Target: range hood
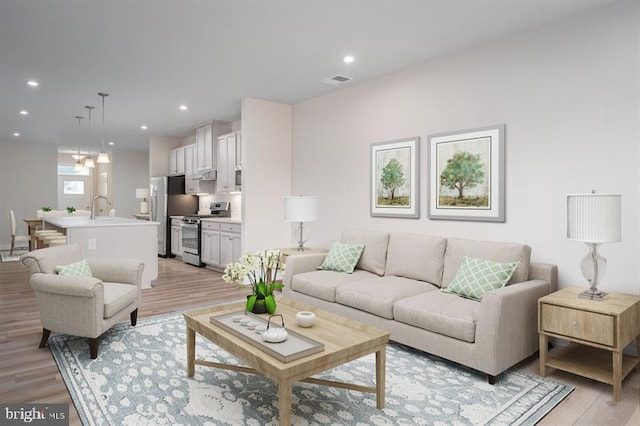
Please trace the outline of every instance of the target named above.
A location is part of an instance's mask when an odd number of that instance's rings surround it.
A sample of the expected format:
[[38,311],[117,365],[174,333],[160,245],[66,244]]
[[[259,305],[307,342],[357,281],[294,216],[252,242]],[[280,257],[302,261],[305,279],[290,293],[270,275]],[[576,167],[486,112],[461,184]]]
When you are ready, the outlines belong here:
[[217,180],[217,171],[215,170],[198,170],[200,171],[196,171],[187,177],[187,179],[198,180],[209,180],[213,181]]

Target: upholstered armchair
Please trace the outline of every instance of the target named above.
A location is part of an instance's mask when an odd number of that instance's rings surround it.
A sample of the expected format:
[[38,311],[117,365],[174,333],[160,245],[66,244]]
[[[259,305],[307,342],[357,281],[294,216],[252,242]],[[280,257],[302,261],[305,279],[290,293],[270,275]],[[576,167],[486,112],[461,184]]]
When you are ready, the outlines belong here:
[[[144,265],[141,261],[125,259],[87,259],[84,264],[80,246],[76,244],[68,244],[32,251],[21,256],[20,262],[30,270],[30,284],[36,295],[43,332],[39,348],[45,347],[51,331],[85,337],[89,338],[91,359],[98,358],[99,336],[115,324],[129,316],[132,326],[136,325],[138,309],[141,297],[141,281]],[[81,276],[58,274],[55,268],[78,263],[90,267],[90,274]]]

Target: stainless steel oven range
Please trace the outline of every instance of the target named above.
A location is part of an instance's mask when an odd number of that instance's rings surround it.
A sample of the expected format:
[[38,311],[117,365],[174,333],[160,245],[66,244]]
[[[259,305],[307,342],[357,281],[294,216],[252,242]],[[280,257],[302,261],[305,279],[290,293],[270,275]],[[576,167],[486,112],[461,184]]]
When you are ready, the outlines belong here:
[[197,266],[201,266],[205,265],[201,261],[201,219],[205,218],[226,217],[230,217],[230,207],[229,202],[215,202],[210,205],[211,214],[194,214],[184,215],[181,223],[182,237],[182,258],[184,262]]

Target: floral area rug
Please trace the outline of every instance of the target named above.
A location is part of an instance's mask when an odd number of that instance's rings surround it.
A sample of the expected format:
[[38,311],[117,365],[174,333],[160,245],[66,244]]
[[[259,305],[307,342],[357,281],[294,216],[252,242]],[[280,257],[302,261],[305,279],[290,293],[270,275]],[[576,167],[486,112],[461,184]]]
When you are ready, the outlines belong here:
[[[127,323],[118,324],[101,337],[99,356],[95,361],[90,359],[87,339],[61,334],[49,338],[50,347],[84,425],[255,425],[278,424],[277,385],[262,376],[195,365],[196,373],[193,378],[186,377],[186,326],[181,313],[140,319],[136,328]],[[296,425],[435,425],[534,424],[571,392],[573,388],[523,371],[511,370],[499,376],[494,386],[487,384],[485,375],[439,358],[395,343],[387,346],[386,404],[384,409],[378,411],[374,394],[298,382],[293,387],[292,422]],[[326,372],[317,377],[374,386],[375,356],[371,355]],[[239,360],[197,334],[196,357],[223,363],[243,364]]]

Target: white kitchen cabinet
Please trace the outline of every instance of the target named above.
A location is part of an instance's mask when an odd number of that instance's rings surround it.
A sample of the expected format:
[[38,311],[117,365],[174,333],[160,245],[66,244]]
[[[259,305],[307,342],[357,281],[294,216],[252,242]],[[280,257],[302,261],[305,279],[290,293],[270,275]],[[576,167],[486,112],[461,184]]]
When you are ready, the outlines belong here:
[[182,236],[181,219],[171,218],[171,254],[173,255],[182,257]]
[[241,224],[221,224],[220,241],[220,263],[222,268],[226,267],[227,264],[234,262],[238,262],[241,256]]
[[242,144],[241,132],[236,132],[235,149],[235,170],[242,170],[242,152],[241,148]]
[[195,165],[196,157],[195,159],[196,148],[196,144],[192,144],[184,146],[185,154],[184,152],[185,160],[185,175],[187,179],[191,177],[194,173],[196,169],[195,170]]
[[210,170],[216,170],[218,165],[217,160],[217,139],[220,135],[231,132],[231,123],[214,121],[202,125],[196,128],[196,157],[195,171]]
[[238,262],[241,256],[241,225],[238,223],[230,223],[213,219],[205,219],[201,221],[202,226],[201,243],[201,261],[211,268],[222,271],[225,269],[227,264],[234,262]]
[[201,223],[202,228],[201,231],[201,260],[204,264],[218,269],[220,265],[220,224],[215,222],[207,221],[203,220]]
[[200,127],[196,128],[196,159],[195,170],[209,170],[213,169],[213,151],[212,128],[212,123],[208,123]]
[[192,179],[196,174],[196,144],[185,145],[185,193],[190,194],[211,194],[215,192],[215,181]]
[[168,174],[173,176],[178,175],[185,175],[185,147],[180,147],[170,151],[169,160],[169,172]]
[[240,132],[232,132],[232,133],[220,136],[218,139],[218,171],[216,192],[227,192],[236,191],[235,178],[236,170],[240,170],[240,164],[238,159],[238,155],[240,140]]

